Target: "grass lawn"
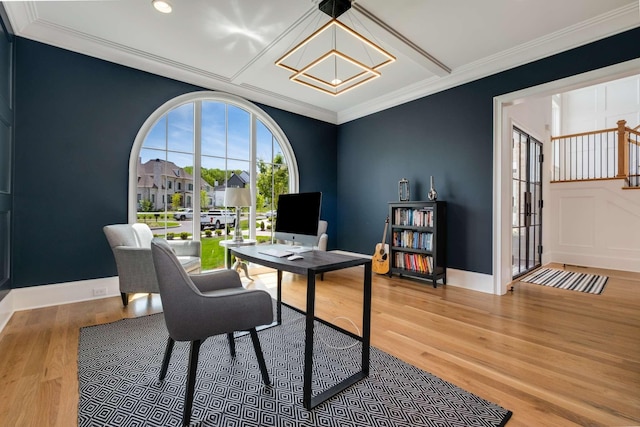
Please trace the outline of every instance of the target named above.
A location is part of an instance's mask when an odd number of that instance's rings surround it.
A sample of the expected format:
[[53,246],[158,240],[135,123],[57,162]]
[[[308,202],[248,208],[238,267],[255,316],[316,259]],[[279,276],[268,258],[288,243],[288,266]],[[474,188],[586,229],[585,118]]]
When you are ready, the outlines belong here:
[[[229,239],[230,236],[201,237],[201,239],[201,262],[203,271],[224,267],[224,248],[218,243],[222,240]],[[258,243],[268,242],[270,238],[269,236],[257,236]]]
[[[224,267],[224,263],[225,249],[218,243],[222,240],[233,238],[233,229],[230,229],[230,234],[226,236],[225,235],[217,236],[214,231],[212,236],[208,237],[203,233],[201,237],[201,263],[203,271],[215,269]],[[147,219],[140,218],[140,214],[138,222],[145,222],[151,227],[164,227],[164,221],[156,222],[151,220],[151,218]],[[271,238],[268,236],[257,236],[258,243],[268,242]],[[248,220],[242,220],[240,225],[243,230],[248,230]],[[154,235],[165,238],[165,234],[159,232],[165,230],[154,230]],[[167,227],[179,225],[181,223],[167,221]],[[175,232],[174,237],[175,240],[180,240],[180,235]],[[166,232],[173,233],[169,228]],[[188,237],[191,238],[191,232]]]

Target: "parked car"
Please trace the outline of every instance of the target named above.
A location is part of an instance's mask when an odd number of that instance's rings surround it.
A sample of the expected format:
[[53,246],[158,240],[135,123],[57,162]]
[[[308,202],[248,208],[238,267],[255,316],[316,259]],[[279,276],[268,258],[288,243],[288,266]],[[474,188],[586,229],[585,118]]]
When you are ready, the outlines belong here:
[[174,213],[173,217],[177,220],[182,220],[193,219],[193,209],[189,208],[180,208],[182,209],[178,209],[178,211]]
[[229,210],[221,209],[213,209],[208,211],[208,215],[210,219],[210,223],[214,225],[216,229],[224,228],[227,224],[231,227],[235,227],[235,214]]
[[277,210],[270,210],[265,213],[265,217],[270,220],[277,217]]
[[206,213],[201,213],[200,218],[200,230],[204,230],[208,228],[218,228],[214,222],[213,221],[213,217],[211,217]]

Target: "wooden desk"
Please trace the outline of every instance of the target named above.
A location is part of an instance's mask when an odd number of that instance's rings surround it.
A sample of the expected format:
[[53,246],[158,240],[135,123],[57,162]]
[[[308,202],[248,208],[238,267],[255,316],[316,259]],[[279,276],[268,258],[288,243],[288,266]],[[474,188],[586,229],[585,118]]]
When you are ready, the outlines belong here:
[[[369,375],[371,299],[371,271],[372,264],[371,259],[349,256],[344,254],[314,250],[314,251],[302,253],[303,259],[289,261],[286,257],[280,258],[258,252],[268,248],[272,245],[258,245],[243,247],[231,247],[230,250],[235,256],[248,261],[276,269],[277,273],[277,325],[281,324],[282,286],[282,272],[286,271],[307,276],[306,326],[305,335],[303,402],[304,407],[309,410]],[[364,279],[362,333],[361,337],[315,317],[315,296],[316,274],[364,265]],[[315,319],[342,333],[346,334],[362,343],[362,353],[361,370],[335,385],[313,397],[312,394],[312,376],[314,323]],[[301,311],[294,307],[288,306],[297,311]]]

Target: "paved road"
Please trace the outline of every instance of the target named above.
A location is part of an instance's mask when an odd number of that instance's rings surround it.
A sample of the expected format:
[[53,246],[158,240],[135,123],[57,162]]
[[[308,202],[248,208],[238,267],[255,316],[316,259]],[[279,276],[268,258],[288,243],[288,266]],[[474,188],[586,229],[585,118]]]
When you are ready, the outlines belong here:
[[[184,231],[191,233],[192,231],[192,222],[194,221],[188,220],[182,221],[171,221],[179,223],[179,227],[169,227],[167,231],[172,233],[178,234]],[[159,233],[163,233],[164,228],[152,228],[153,231]],[[259,216],[258,221],[264,220],[266,224],[270,223],[263,217]],[[265,229],[266,235],[270,234]],[[257,234],[265,234],[260,232]],[[244,216],[243,219],[247,219]]]

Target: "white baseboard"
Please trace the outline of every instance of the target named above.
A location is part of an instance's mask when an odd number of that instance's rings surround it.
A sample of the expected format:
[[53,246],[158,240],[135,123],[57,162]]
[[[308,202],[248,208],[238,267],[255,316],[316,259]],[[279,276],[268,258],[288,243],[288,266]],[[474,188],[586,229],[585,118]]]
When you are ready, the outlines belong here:
[[[12,289],[10,293],[13,297],[13,311],[17,311],[51,306],[104,298],[120,295],[118,277],[114,277],[102,278],[55,284]],[[102,295],[95,295],[93,290],[98,290],[102,291]]]
[[481,292],[485,293],[494,294],[494,279],[492,275],[449,268],[447,268],[447,286],[459,287],[462,288]]
[[614,257],[599,255],[570,253],[554,251],[550,255],[551,262],[599,268],[632,272],[640,272],[640,263],[637,258],[630,258]]
[[[14,312],[18,311],[45,307],[111,297],[120,295],[118,277],[102,278],[55,284],[12,289],[0,302],[0,332],[2,331]],[[447,285],[487,293],[493,293],[493,276],[485,274],[448,268],[447,273]],[[106,294],[98,296],[94,295],[94,289],[104,290]],[[369,255],[349,253],[357,256],[370,257]]]
[[[447,268],[447,285],[487,293],[493,294],[494,292],[493,276],[485,274]],[[334,250],[330,252],[372,259],[371,255],[338,250]]]
[[0,301],[0,332],[2,331],[10,319],[14,311],[13,308],[13,297],[12,292],[14,291],[9,291],[7,295]]
[[[78,302],[111,297],[120,295],[118,277],[101,278],[79,281],[12,289],[0,302],[0,332],[2,331],[14,312],[24,310]],[[101,295],[95,295],[93,290],[97,290]]]

